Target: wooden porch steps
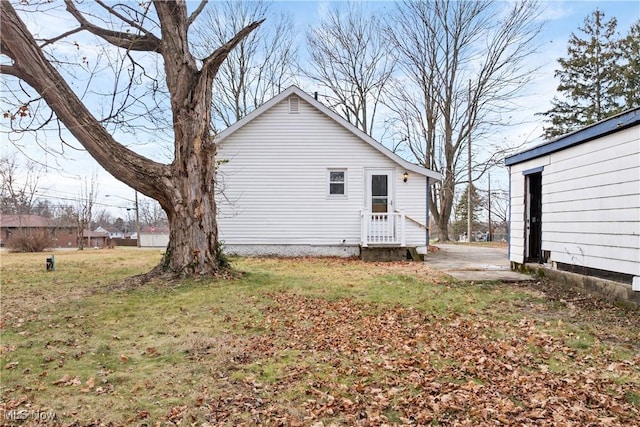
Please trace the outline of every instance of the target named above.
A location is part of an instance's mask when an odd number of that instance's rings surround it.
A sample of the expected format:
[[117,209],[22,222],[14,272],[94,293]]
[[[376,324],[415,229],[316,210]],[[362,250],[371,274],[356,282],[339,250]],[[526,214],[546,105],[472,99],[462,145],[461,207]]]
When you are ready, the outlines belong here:
[[360,246],[360,259],[364,261],[373,262],[384,262],[408,260],[419,261],[424,261],[424,256],[416,252],[416,247],[406,247],[387,245],[383,245],[379,246]]

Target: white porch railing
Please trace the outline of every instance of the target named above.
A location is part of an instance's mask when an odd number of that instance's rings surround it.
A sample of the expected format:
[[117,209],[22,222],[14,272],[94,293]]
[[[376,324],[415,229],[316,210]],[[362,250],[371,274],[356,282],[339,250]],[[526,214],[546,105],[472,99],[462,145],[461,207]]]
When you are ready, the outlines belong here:
[[391,213],[373,213],[366,210],[361,210],[361,245],[365,247],[371,245],[395,245],[406,246],[405,233],[405,215],[403,211]]

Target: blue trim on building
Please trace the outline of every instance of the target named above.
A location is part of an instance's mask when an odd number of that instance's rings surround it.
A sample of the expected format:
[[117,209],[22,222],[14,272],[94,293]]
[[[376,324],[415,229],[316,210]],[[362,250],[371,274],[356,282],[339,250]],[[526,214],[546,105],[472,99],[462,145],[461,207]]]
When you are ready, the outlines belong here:
[[599,138],[605,135],[619,131],[635,125],[640,124],[640,108],[636,108],[622,113],[566,135],[560,137],[530,149],[505,158],[505,165],[509,166],[527,161],[533,159]]
[[544,170],[544,166],[540,166],[538,167],[526,170],[522,172],[522,175],[529,175],[542,172]]

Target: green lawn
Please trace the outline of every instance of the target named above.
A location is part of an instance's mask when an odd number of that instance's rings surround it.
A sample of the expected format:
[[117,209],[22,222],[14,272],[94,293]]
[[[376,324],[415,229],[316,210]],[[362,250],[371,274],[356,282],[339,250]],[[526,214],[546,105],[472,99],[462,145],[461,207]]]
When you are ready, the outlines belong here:
[[418,263],[365,263],[355,260],[301,258],[295,259],[233,259],[233,268],[244,273],[234,280],[206,280],[148,284],[142,287],[127,287],[125,277],[146,271],[160,261],[160,251],[132,249],[56,251],[56,271],[45,272],[45,254],[1,254],[2,297],[0,363],[3,424],[18,413],[30,416],[22,425],[39,425],[35,418],[54,415],[60,425],[327,425],[636,425],[640,423],[640,314],[585,298],[558,298],[555,285],[462,284]]

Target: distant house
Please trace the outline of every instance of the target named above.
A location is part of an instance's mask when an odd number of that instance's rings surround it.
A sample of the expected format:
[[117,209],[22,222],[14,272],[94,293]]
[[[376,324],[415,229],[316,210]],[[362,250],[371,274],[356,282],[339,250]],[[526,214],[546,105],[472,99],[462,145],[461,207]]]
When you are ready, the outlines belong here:
[[125,238],[125,233],[122,231],[117,229],[117,228],[105,226],[99,226],[93,231],[101,233],[107,233],[110,239],[123,238]]
[[628,283],[633,290],[640,291],[640,108],[636,108],[507,158],[505,162],[510,171],[510,218],[509,259],[516,264],[531,262],[549,263],[557,268],[582,274],[616,279]]
[[51,219],[45,217],[34,215],[10,215],[2,214],[0,217],[0,244],[4,247],[14,233],[24,232],[27,233],[39,231],[45,231],[51,234],[55,247],[75,247],[77,239],[75,226],[66,224],[59,224]]
[[[45,231],[51,235],[53,242],[53,247],[58,248],[73,248],[77,247],[77,229],[75,225],[61,224],[57,221],[50,218],[34,215],[3,215],[0,218],[0,242],[4,247],[14,233],[27,233]],[[83,232],[84,243],[85,247],[103,247],[108,246],[109,234],[96,231],[86,230]]]
[[245,255],[315,255],[348,256],[358,255],[362,247],[390,246],[426,248],[429,238],[427,202],[432,185],[441,179],[440,174],[404,160],[352,125],[320,102],[297,87],[291,86],[218,135],[216,140],[219,160],[218,181],[220,196],[218,202],[218,217],[219,237],[227,252]]
[[83,232],[84,246],[87,247],[100,248],[104,248],[108,246],[111,239],[110,238],[108,233],[96,230],[92,231],[92,230],[85,229]]

